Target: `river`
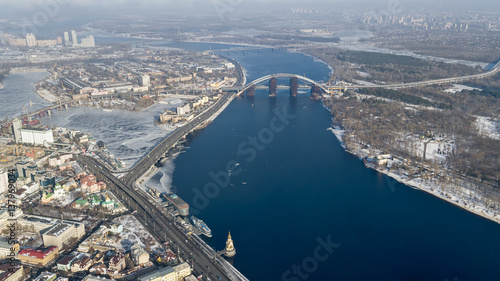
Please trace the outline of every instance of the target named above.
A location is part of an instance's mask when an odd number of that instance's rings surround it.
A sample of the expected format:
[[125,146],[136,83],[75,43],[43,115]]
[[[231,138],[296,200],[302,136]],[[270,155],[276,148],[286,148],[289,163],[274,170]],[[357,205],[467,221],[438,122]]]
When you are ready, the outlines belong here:
[[[344,151],[335,137],[328,129],[331,125],[331,116],[320,103],[311,101],[306,92],[293,101],[289,97],[287,91],[281,91],[275,99],[270,99],[265,91],[257,91],[256,98],[237,98],[218,118],[191,141],[186,152],[181,154],[159,174],[171,172],[174,166],[173,185],[178,193],[212,229],[213,237],[207,242],[219,250],[223,248],[228,231],[231,231],[237,252],[233,265],[252,280],[498,280],[496,264],[500,255],[500,244],[496,241],[500,232],[500,226],[427,194],[398,183],[372,170],[365,168],[358,158]],[[329,73],[329,68],[304,55],[266,50],[233,56],[248,70],[248,82],[268,74],[286,72],[300,74],[316,80],[324,80]],[[335,247],[319,253],[327,255],[326,260],[314,259],[316,247],[325,244],[319,241],[334,243]],[[287,124],[273,124],[277,111],[294,115]],[[227,164],[234,160],[240,165],[232,168],[230,182],[226,187],[223,174],[228,172]],[[249,136],[263,141],[251,152]],[[219,175],[219,188],[213,187],[217,182],[215,175]],[[159,177],[153,177],[151,185]]]
[[[44,71],[42,72],[24,72],[12,73],[5,77],[2,83],[4,87],[0,89],[0,98],[2,107],[0,115],[1,119],[7,118],[10,119],[15,117],[19,117],[23,113],[25,114],[24,106],[28,107],[28,112],[32,112],[50,105],[50,102],[44,100],[34,91],[35,87],[35,83],[45,78],[48,74],[48,73]],[[31,102],[31,108],[30,105],[30,100]]]

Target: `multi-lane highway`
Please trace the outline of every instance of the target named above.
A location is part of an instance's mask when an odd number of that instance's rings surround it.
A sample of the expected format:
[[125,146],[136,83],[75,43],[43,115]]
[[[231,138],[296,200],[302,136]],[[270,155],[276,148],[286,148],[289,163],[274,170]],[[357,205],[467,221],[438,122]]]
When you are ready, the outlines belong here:
[[212,280],[247,280],[244,276],[226,262],[222,257],[218,257],[212,249],[207,249],[206,245],[198,238],[185,233],[179,228],[178,228],[174,219],[163,207],[146,194],[139,190],[127,185],[118,179],[102,164],[97,160],[87,156],[77,155],[77,161],[97,177],[97,179],[105,182],[110,189],[114,191],[117,195],[128,208],[133,210],[137,210],[136,216],[156,237],[164,242],[168,241],[172,241],[173,248],[178,252],[179,257],[188,262],[192,266],[196,275],[200,274],[204,276],[205,281],[207,276]]

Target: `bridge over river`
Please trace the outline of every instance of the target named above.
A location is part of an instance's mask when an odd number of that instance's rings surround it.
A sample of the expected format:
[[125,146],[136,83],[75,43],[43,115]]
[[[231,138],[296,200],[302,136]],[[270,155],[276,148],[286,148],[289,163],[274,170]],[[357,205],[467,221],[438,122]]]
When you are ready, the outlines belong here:
[[[277,82],[278,79],[290,79],[290,96],[297,96],[299,88],[311,88],[311,94],[314,98],[324,94],[334,95],[336,91],[365,88],[375,88],[396,89],[464,82],[464,81],[485,78],[497,74],[500,70],[500,61],[492,69],[484,73],[466,76],[407,83],[382,85],[371,85],[367,86],[363,85],[339,86],[320,83],[301,75],[286,73],[281,73],[264,76],[253,81],[241,87],[225,88],[223,96],[215,103],[195,118],[166,137],[155,147],[143,156],[131,169],[119,172],[125,174],[122,179],[126,184],[133,185],[139,178],[168,152],[168,150],[189,133],[199,127],[205,125],[227,106],[237,96],[241,96],[245,95],[250,96],[254,95],[255,89],[262,88],[269,88],[269,94],[271,97],[276,95],[277,91],[280,87]],[[264,86],[258,86],[263,83],[267,84]],[[299,84],[300,81],[306,84]]]

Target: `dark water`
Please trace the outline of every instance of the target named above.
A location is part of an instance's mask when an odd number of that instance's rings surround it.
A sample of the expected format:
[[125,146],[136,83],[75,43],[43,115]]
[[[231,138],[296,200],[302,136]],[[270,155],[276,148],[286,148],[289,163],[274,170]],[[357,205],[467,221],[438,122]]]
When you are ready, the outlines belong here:
[[[178,194],[199,212],[199,216],[212,228],[213,238],[207,242],[217,249],[223,248],[228,231],[231,231],[237,252],[234,265],[251,280],[500,280],[500,275],[497,266],[500,261],[500,226],[429,195],[397,183],[365,167],[358,158],[345,152],[329,130],[331,117],[320,103],[309,100],[307,93],[292,101],[285,90],[280,92],[275,100],[268,98],[265,91],[258,91],[254,99],[237,99],[209,126],[194,138],[186,151],[176,159],[173,182]],[[271,73],[288,72],[304,75],[316,80],[324,80],[329,72],[327,67],[303,55],[268,51],[259,53],[251,52],[236,57],[248,71],[249,81]],[[226,185],[223,174],[227,172],[227,164],[236,163],[240,165],[231,169],[230,184]],[[294,119],[286,119],[286,125],[277,117],[276,110],[294,115]],[[255,137],[260,141],[254,149],[249,143],[249,137]],[[333,243],[328,252],[320,246],[326,241]],[[211,173],[220,176],[218,185]]]

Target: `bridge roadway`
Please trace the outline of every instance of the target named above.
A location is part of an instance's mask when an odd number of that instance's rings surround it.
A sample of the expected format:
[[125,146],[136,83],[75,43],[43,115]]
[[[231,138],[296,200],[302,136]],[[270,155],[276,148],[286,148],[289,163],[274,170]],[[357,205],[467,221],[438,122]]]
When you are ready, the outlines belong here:
[[[52,110],[59,107],[63,107],[66,105],[70,105],[75,102],[73,101],[68,101],[60,103],[59,103],[48,106],[42,109],[37,110],[33,112],[28,113],[28,116],[35,116],[39,114],[41,112],[49,110]],[[22,118],[26,117],[26,114],[21,114],[23,115],[14,118],[8,121],[8,122],[12,122],[17,118]]]
[[102,164],[94,158],[82,155],[78,155],[76,160],[83,166],[96,176],[97,180],[104,181],[107,185],[129,209],[137,211],[136,216],[141,223],[158,238],[164,242],[172,240],[174,248],[178,249],[178,256],[192,265],[196,275],[202,274],[205,277],[209,276],[211,280],[219,280],[218,275],[223,280],[247,280],[243,275],[229,265],[222,257],[218,257],[212,249],[207,250],[208,247],[197,237],[186,234],[177,227],[177,223],[172,215],[169,214],[165,209],[146,194],[137,189],[132,188],[118,179]]
[[212,49],[207,51],[209,52],[216,53],[220,53],[243,52],[251,50],[259,50],[257,51],[268,49],[274,50],[289,49],[303,48],[305,47],[312,46],[312,44],[288,44],[288,45],[266,46],[265,45],[259,46],[244,46],[234,47],[222,49]]

